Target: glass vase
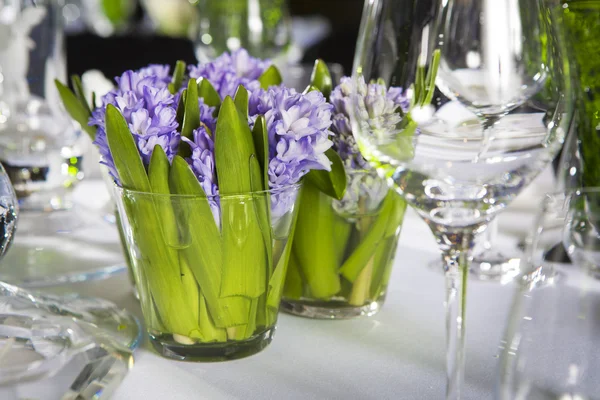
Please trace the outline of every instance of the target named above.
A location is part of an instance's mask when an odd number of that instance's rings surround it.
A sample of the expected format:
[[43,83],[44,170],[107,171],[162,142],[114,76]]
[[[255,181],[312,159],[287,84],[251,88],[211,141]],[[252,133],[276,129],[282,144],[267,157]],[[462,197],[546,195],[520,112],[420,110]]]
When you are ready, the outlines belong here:
[[298,316],[321,319],[342,319],[375,315],[383,304],[406,206],[405,201],[387,186],[386,182],[371,171],[353,171],[348,173],[348,188],[342,201],[332,199],[307,182],[304,186],[301,197],[298,218],[282,303],[282,310]]
[[116,188],[116,198],[123,232],[134,273],[148,335],[153,346],[163,356],[179,360],[202,361],[215,361],[240,358],[259,352],[272,341],[291,247],[287,245],[294,220],[299,186],[295,185],[276,190],[210,197],[202,196],[153,194]]

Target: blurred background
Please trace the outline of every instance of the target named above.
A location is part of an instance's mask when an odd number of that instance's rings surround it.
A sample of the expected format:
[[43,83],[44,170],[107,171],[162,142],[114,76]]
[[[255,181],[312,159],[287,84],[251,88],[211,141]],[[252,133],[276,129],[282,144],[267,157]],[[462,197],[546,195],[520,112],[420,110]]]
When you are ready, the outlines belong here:
[[[361,0],[66,0],[63,12],[66,27],[68,74],[81,74],[90,69],[98,69],[111,79],[126,69],[138,68],[151,63],[171,63],[178,58],[193,64],[200,58],[212,58],[224,51],[223,44],[231,50],[240,45],[247,47],[268,48],[264,41],[273,41],[273,51],[269,54],[262,54],[283,63],[299,63],[321,58],[330,63],[339,63],[346,74],[350,72],[363,4]],[[256,30],[262,32],[262,37],[256,38]],[[242,42],[230,39],[238,35]]]

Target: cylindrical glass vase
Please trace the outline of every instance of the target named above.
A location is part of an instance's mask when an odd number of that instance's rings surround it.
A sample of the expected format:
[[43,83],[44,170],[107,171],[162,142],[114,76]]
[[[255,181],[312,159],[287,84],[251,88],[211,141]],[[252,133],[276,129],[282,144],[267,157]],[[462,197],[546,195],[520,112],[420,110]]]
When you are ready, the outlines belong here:
[[348,174],[348,187],[344,198],[340,201],[332,199],[307,182],[303,188],[300,201],[298,218],[282,303],[282,310],[295,315],[320,319],[344,319],[362,316],[371,316],[378,312],[383,303],[407,203],[397,194],[388,188],[387,183],[372,171],[352,171]]
[[210,197],[185,195],[167,195],[139,192],[116,188],[116,196],[121,223],[139,294],[146,327],[151,343],[160,354],[169,358],[194,361],[215,361],[240,358],[259,352],[272,341],[291,247],[287,245],[296,210],[295,203],[300,186],[294,185],[277,190]]

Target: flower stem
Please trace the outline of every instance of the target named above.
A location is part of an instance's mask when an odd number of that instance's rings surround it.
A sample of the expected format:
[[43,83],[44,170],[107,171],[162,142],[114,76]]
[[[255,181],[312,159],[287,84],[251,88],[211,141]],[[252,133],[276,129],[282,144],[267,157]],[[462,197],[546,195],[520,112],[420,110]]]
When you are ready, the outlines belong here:
[[355,306],[361,306],[365,305],[366,301],[368,300],[373,272],[374,268],[374,261],[375,255],[369,259],[369,260],[366,266],[361,272],[358,277],[355,281],[348,301],[349,304]]

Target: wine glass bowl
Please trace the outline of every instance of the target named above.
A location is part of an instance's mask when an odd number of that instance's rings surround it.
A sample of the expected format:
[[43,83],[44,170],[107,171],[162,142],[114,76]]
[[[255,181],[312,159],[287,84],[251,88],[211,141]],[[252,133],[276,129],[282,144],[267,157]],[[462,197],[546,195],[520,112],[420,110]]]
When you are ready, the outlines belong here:
[[436,32],[437,42],[441,49],[440,67],[436,81],[439,88],[448,98],[460,101],[479,116],[486,118],[495,118],[506,114],[523,104],[541,90],[549,73],[549,67],[544,59],[541,40],[524,41],[522,37],[543,37],[544,31],[540,5],[535,2],[466,0],[468,1],[454,1],[439,14]]
[[353,69],[354,101],[351,112],[354,136],[364,156],[408,202],[429,225],[442,252],[443,268],[446,274],[447,378],[447,399],[460,398],[463,390],[466,291],[467,275],[475,239],[498,212],[504,209],[553,159],[562,145],[574,114],[570,71],[564,43],[558,0],[369,0],[365,5]]

